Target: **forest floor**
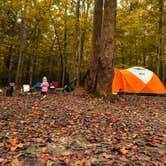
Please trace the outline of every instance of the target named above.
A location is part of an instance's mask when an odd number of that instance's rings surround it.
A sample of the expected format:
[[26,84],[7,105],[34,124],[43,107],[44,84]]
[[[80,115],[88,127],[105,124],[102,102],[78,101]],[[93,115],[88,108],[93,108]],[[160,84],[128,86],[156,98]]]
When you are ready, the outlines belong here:
[[67,165],[72,166],[116,166],[120,165],[161,166],[166,164],[166,97],[132,96],[120,96],[112,101],[94,97],[88,94],[82,89],[77,89],[74,95],[50,94],[42,101],[40,95],[15,95],[11,97],[0,96],[0,165],[17,166],[63,166]]

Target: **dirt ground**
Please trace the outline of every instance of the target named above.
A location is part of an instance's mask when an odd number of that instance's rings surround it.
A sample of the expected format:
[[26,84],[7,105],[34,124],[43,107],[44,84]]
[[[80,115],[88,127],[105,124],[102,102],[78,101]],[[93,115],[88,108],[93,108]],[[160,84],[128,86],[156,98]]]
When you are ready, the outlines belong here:
[[63,166],[67,165],[72,166],[119,166],[117,165],[132,166],[136,165],[145,166],[161,166],[166,164],[166,97],[157,97],[128,95],[119,96],[114,99],[106,100],[94,97],[86,92],[82,89],[78,89],[72,94],[48,94],[47,97],[41,100],[41,96],[36,94],[15,95],[12,97],[0,96],[0,165],[17,166]]

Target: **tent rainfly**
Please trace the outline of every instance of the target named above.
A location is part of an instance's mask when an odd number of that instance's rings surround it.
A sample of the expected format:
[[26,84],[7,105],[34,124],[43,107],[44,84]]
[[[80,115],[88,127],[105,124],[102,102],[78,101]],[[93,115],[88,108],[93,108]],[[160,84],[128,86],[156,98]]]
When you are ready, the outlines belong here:
[[114,73],[114,77],[112,85],[112,93],[115,94],[119,93],[119,94],[123,93],[128,94],[134,94],[153,95],[166,96],[166,90],[164,86],[156,74],[149,70],[145,68],[141,67],[133,67],[123,70],[121,70],[115,69]]

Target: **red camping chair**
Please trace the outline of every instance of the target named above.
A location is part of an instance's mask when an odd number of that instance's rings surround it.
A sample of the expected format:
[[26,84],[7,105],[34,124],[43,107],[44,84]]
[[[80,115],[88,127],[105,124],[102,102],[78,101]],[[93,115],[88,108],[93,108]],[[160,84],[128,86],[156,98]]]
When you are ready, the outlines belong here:
[[50,93],[54,93],[56,88],[58,87],[58,82],[56,81],[54,81],[50,83],[50,85],[49,89]]

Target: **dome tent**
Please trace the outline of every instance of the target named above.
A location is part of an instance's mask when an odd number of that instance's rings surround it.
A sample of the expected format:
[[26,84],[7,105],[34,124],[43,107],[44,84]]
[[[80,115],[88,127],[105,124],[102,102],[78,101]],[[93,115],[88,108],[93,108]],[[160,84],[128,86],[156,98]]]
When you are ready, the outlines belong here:
[[112,93],[114,94],[118,93],[135,94],[154,95],[159,95],[166,96],[166,90],[164,86],[160,80],[155,73],[145,68],[141,67],[133,67],[123,70],[121,70],[115,69],[114,77],[112,85]]

